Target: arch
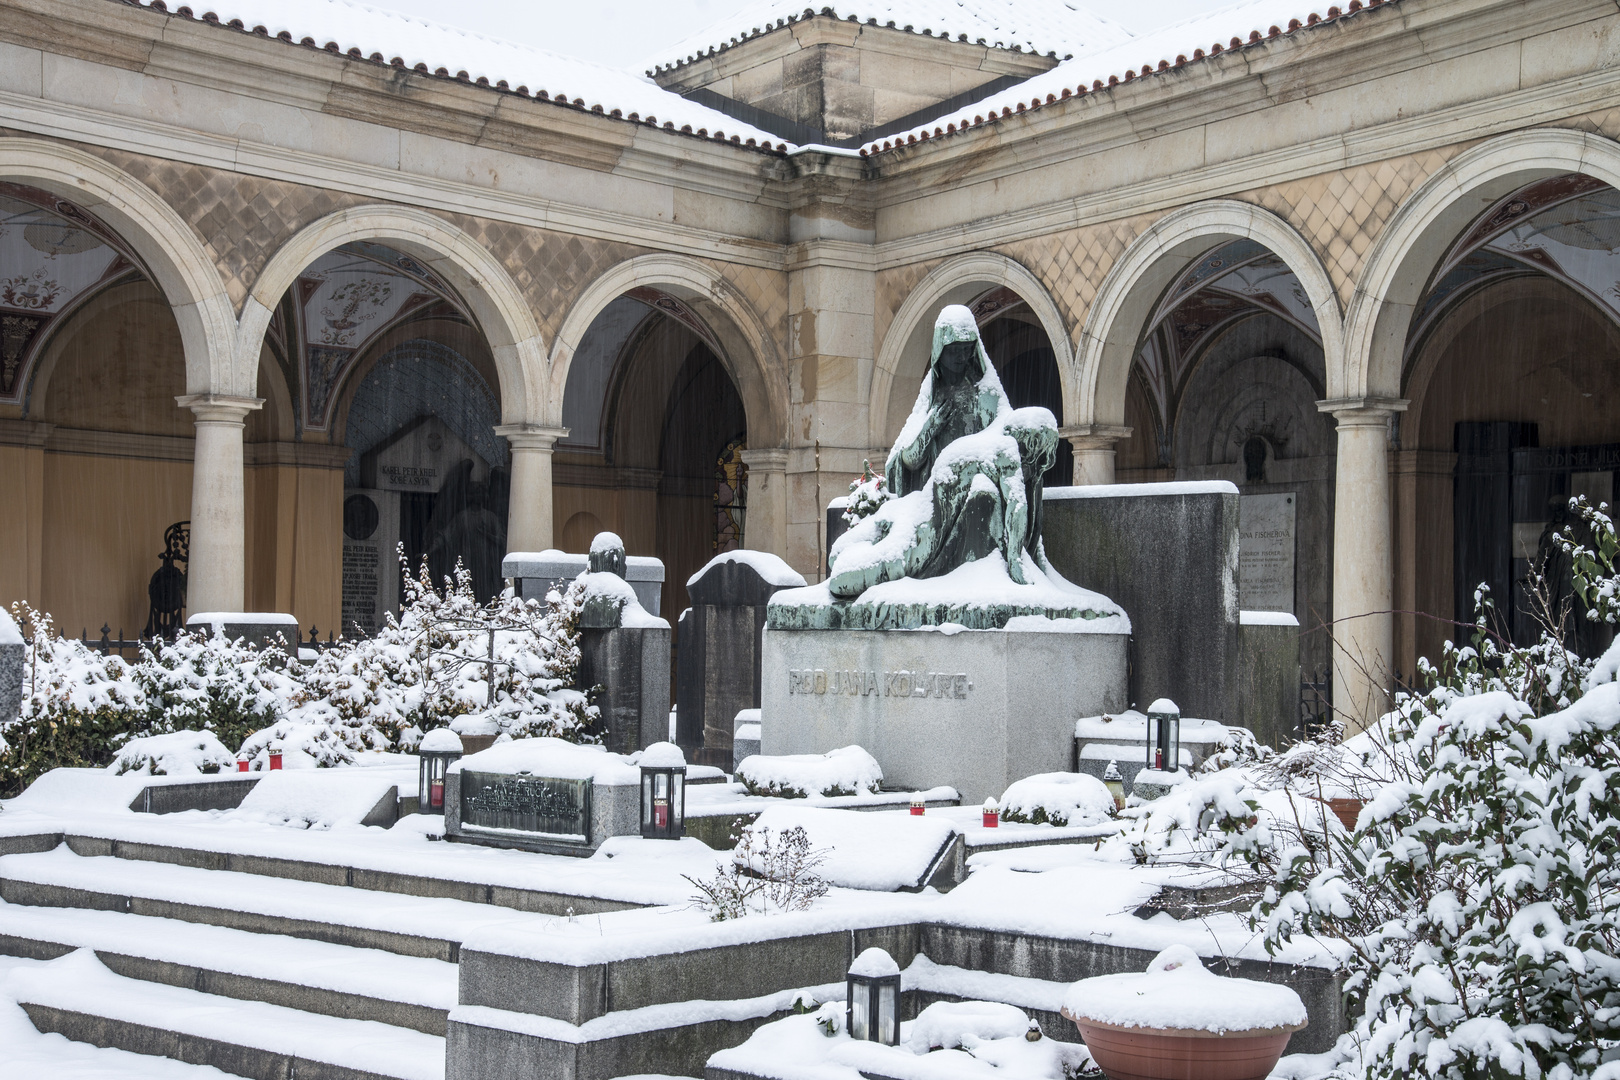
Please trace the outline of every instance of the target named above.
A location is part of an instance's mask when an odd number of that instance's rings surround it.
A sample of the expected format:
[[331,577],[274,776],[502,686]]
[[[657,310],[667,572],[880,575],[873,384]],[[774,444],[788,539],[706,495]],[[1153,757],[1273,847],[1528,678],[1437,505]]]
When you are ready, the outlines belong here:
[[931,342],[932,316],[945,304],[966,303],[988,286],[1003,286],[1012,290],[1029,305],[1048,337],[1054,351],[1063,392],[1065,419],[1072,424],[1077,401],[1074,365],[1069,332],[1061,311],[1039,279],[1021,263],[996,252],[971,252],[947,260],[919,283],[900,306],[884,337],[873,372],[869,417],[869,443],[872,448],[886,447],[890,437],[888,415],[897,376],[914,372],[919,382],[926,369]]
[[240,383],[232,361],[236,313],[217,268],[198,233],[151,188],[99,158],[64,145],[34,138],[0,137],[0,179],[30,184],[70,198],[118,233],[140,257],[175,315],[184,349],[187,393],[253,396],[253,382]]
[[1329,362],[1329,398],[1399,398],[1406,341],[1412,317],[1436,266],[1467,225],[1508,194],[1527,183],[1561,173],[1582,173],[1620,189],[1620,144],[1593,134],[1561,129],[1536,129],[1493,138],[1457,156],[1425,181],[1396,212],[1375,241],[1359,277],[1347,312],[1343,366],[1338,370]]
[[1107,274],[1091,306],[1077,343],[1079,358],[1078,398],[1073,423],[1123,425],[1127,383],[1151,310],[1183,269],[1215,246],[1238,239],[1250,239],[1261,244],[1283,261],[1299,280],[1315,313],[1330,373],[1342,354],[1342,318],[1332,282],[1315,251],[1289,224],[1275,214],[1251,204],[1232,200],[1210,200],[1172,211],[1135,239]]
[[246,302],[236,334],[236,362],[248,384],[253,386],[260,350],[276,304],[310,263],[329,251],[353,241],[383,242],[429,266],[454,288],[473,313],[493,353],[500,382],[503,424],[531,423],[544,414],[545,350],[537,320],[523,295],[502,263],[475,239],[443,219],[426,211],[391,205],[363,205],[336,212],[305,227],[280,247],[259,275]]
[[775,447],[785,443],[787,393],[776,340],[746,298],[712,265],[687,256],[651,253],[619,263],[596,278],[573,304],[554,340],[549,362],[549,385],[544,422],[551,427],[561,426],[564,392],[574,355],[591,324],[609,303],[635,287],[661,288],[689,305],[704,321],[720,345],[719,355],[743,400],[748,419],[750,444],[757,447]]

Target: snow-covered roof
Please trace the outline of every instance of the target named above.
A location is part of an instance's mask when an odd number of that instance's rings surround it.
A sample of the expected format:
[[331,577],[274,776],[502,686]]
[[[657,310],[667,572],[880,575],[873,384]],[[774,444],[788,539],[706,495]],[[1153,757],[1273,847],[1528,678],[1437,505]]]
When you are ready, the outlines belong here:
[[[663,89],[636,74],[345,0],[193,0],[193,7],[178,7],[173,17],[188,17],[345,56],[573,107],[711,139],[786,150],[788,146],[773,135]],[[127,0],[132,4],[167,13],[163,0]]]
[[1176,23],[1121,42],[1079,51],[1074,57],[1017,85],[911,130],[867,143],[859,151],[864,156],[962,132],[1067,99],[1181,67],[1233,49],[1245,48],[1351,16],[1361,11],[1399,2],[1395,0],[1351,0],[1344,7],[1319,5],[1312,0],[1247,0],[1241,3]]
[[819,15],[924,35],[1065,58],[1083,51],[1121,43],[1132,36],[1129,30],[1088,10],[1080,0],[845,0],[833,6],[814,6],[803,0],[758,0],[649,58],[651,71],[677,67],[797,21]]

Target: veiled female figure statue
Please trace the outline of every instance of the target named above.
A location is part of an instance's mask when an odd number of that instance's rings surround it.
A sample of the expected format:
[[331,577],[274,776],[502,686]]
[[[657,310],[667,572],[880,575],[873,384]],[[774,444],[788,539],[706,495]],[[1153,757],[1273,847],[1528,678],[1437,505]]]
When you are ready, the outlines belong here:
[[1044,408],[1013,409],[985,352],[975,320],[966,306],[945,306],[935,323],[929,368],[912,412],[887,460],[886,482],[893,499],[854,527],[834,545],[828,589],[835,598],[853,599],[875,584],[902,579],[939,577],[969,563],[999,555],[1012,582],[1024,585],[1046,565],[1040,547],[1041,477],[1054,461],[1058,437],[1055,418]]

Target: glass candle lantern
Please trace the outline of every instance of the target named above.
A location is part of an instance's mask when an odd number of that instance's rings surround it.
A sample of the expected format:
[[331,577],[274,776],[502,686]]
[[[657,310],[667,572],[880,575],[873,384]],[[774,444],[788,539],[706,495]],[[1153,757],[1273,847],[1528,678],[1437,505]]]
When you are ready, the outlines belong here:
[[447,775],[450,765],[463,756],[463,745],[459,736],[451,730],[442,728],[427,733],[418,746],[419,766],[419,812],[425,814],[444,815],[444,810]]
[[686,767],[682,751],[672,743],[655,743],[642,752],[638,760],[641,774],[641,836],[647,839],[680,839],[684,834],[684,794]]
[[1103,777],[1104,785],[1112,797],[1116,810],[1123,809],[1125,801],[1125,796],[1122,775],[1115,760],[1111,759]]
[[846,1029],[851,1039],[859,1041],[873,1041],[893,1046],[899,1043],[899,1015],[900,973],[897,965],[890,955],[880,948],[870,948],[861,953],[849,969],[846,980]]
[[1155,701],[1149,708],[1147,714],[1147,725],[1146,766],[1150,769],[1173,772],[1179,768],[1179,738],[1180,714],[1178,706],[1168,699],[1162,698]]

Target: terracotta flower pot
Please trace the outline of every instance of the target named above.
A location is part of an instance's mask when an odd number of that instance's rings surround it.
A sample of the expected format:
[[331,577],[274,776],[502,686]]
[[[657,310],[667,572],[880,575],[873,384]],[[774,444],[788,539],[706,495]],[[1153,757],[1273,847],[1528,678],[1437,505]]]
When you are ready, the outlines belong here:
[[1354,832],[1360,811],[1365,806],[1365,800],[1351,797],[1331,797],[1323,800],[1338,819],[1347,831]]
[[1109,1080],[1264,1080],[1278,1062],[1292,1034],[1305,1024],[1221,1034],[1201,1030],[1140,1028],[1104,1023],[1073,1015],[1065,1007],[1063,1015],[1075,1022],[1090,1054]]
[[498,736],[494,734],[486,735],[472,735],[464,734],[460,736],[464,754],[468,755],[491,748]]

